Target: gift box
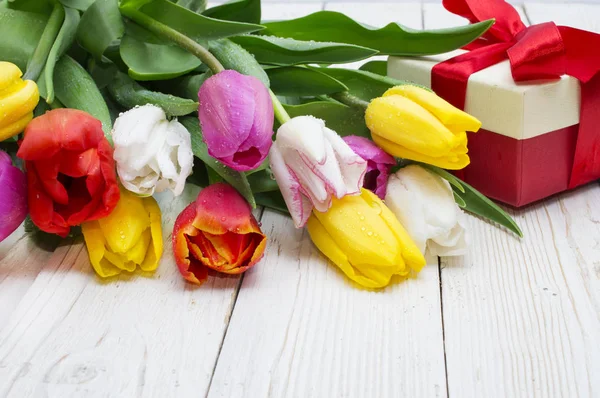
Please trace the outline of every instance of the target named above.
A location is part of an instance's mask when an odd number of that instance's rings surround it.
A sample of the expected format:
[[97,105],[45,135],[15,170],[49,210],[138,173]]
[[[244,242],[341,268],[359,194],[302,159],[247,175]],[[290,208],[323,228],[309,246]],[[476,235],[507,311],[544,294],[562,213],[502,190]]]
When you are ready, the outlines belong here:
[[[501,1],[479,1],[458,0],[443,2],[448,9],[474,21],[495,17],[497,28],[489,33],[487,41],[471,47],[472,51],[460,50],[446,54],[417,58],[390,57],[388,61],[388,76],[398,79],[411,81],[431,88],[451,103],[478,118],[483,123],[480,132],[468,134],[471,164],[456,174],[487,196],[516,207],[525,205],[596,179],[600,176],[600,77],[595,76],[600,64],[597,47],[583,48],[587,39],[598,43],[599,35],[549,23],[526,28],[512,7]],[[452,8],[459,2],[458,12]]]

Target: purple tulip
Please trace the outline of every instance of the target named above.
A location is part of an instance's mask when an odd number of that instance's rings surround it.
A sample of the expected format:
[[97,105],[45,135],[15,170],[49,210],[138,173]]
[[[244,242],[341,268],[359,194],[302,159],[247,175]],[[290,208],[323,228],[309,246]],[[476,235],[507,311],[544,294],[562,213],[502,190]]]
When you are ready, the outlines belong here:
[[367,170],[364,181],[363,187],[375,193],[379,198],[384,199],[386,193],[387,181],[391,169],[396,163],[395,158],[385,152],[369,139],[363,137],[350,135],[343,138],[346,143],[350,146],[355,153],[367,161]]
[[252,170],[260,165],[267,155],[272,144],[274,111],[269,92],[263,83],[255,77],[243,75],[233,70],[225,70],[207,79],[201,86],[198,94],[199,100],[199,117],[204,139],[210,155],[233,169],[240,171]]
[[11,157],[6,153],[0,150],[0,241],[2,241],[12,233],[23,221],[27,214],[27,182],[25,174],[20,170],[12,165]]

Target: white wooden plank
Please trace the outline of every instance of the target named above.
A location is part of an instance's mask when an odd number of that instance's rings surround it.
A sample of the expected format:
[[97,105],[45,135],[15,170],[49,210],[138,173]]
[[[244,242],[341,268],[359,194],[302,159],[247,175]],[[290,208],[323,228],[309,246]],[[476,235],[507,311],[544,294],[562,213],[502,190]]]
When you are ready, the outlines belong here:
[[0,243],[0,304],[0,330],[7,324],[8,320],[20,301],[34,281],[47,258],[51,256],[57,242],[47,244],[42,247],[34,242],[31,238],[26,235],[23,224],[16,231]]
[[256,267],[245,274],[212,382],[209,397],[395,397],[408,396],[429,397],[446,397],[437,258],[430,259],[430,263],[417,278],[397,283],[381,291],[363,290],[354,285],[332,264],[328,264],[313,245],[305,231],[295,229],[289,218],[267,210],[263,218],[263,229],[269,237],[268,248],[265,259]]
[[[600,187],[595,183],[512,213],[523,228],[526,237],[521,241],[477,219],[471,219],[473,248],[463,259],[442,259],[442,294],[449,395],[464,397],[549,397],[568,396],[591,397],[600,395],[600,382],[596,376],[600,371],[600,266],[600,212],[595,204],[600,200]],[[545,4],[538,9],[546,11],[538,15],[535,7],[526,6],[526,13],[532,23],[550,19],[558,20],[560,15],[550,15]],[[446,26],[448,22],[425,12],[425,23],[427,27]],[[569,5],[554,7],[564,19]],[[576,26],[582,19],[561,22]],[[595,21],[590,15],[587,21]]]
[[83,243],[79,240],[72,245],[60,246],[44,263],[43,268],[0,333],[0,396],[18,397],[41,396],[69,397],[74,396],[148,396],[157,397],[202,395],[206,393],[238,287],[240,276],[215,276],[199,288],[184,283],[174,263],[170,241],[172,226],[177,215],[199,192],[194,186],[188,186],[184,195],[175,199],[169,194],[162,195],[160,202],[163,212],[163,220],[165,251],[161,265],[155,274],[122,276],[103,281],[93,275]]
[[539,397],[594,397],[600,395],[600,381],[596,376],[600,371],[600,234],[600,210],[596,205],[600,199],[600,186],[594,184],[513,214],[524,229],[525,237],[522,241],[479,220],[471,219],[473,250],[463,259],[442,259],[442,291],[449,392],[451,396],[470,397],[499,397],[516,396]]
[[[441,2],[437,2],[433,3],[423,3],[423,9],[424,29],[436,29],[447,28],[466,25],[470,22],[466,19],[448,11],[442,6]],[[522,6],[514,6],[520,15],[522,20],[527,24],[527,19]]]
[[560,25],[564,25],[576,27],[598,33],[600,33],[600,5],[596,4],[571,3],[567,4],[558,4],[532,3],[526,2],[524,6],[526,12],[532,23],[538,24],[542,22],[553,21]]
[[324,4],[321,2],[314,2],[306,4],[297,2],[297,3],[291,2],[293,3],[277,3],[265,4],[262,8],[262,14],[261,18],[263,21],[278,20],[286,20],[299,18],[318,11],[322,11]]
[[365,24],[376,27],[381,27],[392,22],[397,22],[401,24],[412,28],[419,29],[422,27],[421,14],[421,4],[418,2],[396,3],[373,2],[368,4],[354,1],[356,2],[327,2],[324,9],[328,10],[341,12],[353,19]]

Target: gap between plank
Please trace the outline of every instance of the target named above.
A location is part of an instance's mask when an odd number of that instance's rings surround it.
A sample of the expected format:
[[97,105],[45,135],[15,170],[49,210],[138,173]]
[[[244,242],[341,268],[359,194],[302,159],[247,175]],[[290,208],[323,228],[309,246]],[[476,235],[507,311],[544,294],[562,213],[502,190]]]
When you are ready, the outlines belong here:
[[442,264],[441,257],[438,257],[438,276],[439,280],[440,300],[440,313],[441,317],[442,337],[443,348],[444,358],[444,366],[446,389],[446,397],[449,398],[449,390],[448,373],[446,352],[446,348],[445,327],[444,321],[443,298],[442,271]]
[[[222,350],[228,331],[232,315],[233,315],[245,273],[242,273],[239,280],[235,290],[231,310],[228,315],[227,322],[223,335],[221,342],[220,342],[218,351],[212,371],[211,375],[206,392],[205,398],[209,395],[211,388],[216,368],[220,359],[221,354]],[[262,207],[260,213],[259,219],[259,223],[261,223],[265,212],[265,207]]]

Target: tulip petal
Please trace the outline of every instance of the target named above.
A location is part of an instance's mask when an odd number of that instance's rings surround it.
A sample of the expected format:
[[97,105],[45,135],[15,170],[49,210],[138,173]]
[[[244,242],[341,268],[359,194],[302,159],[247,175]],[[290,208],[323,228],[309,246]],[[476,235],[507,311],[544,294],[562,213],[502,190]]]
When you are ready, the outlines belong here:
[[198,234],[199,231],[191,225],[196,215],[196,203],[194,201],[183,210],[175,221],[172,238],[173,251],[176,262],[180,272],[184,278],[190,282],[200,285],[208,278],[208,268],[206,267],[192,255],[189,248],[187,236]]
[[14,136],[19,133],[23,131],[27,125],[33,118],[33,111],[24,116],[20,119],[6,126],[0,126],[0,142]]
[[[416,152],[425,153],[433,157],[444,156],[455,143],[454,134],[435,117],[424,108],[412,101],[399,95],[375,98],[369,105],[365,114],[365,121],[373,136],[376,135]],[[385,150],[389,153],[395,154]]]
[[380,288],[386,286],[391,279],[392,273],[385,274],[381,273],[375,275],[367,276],[353,266],[348,260],[347,256],[340,248],[336,242],[329,234],[318,219],[319,218],[313,216],[308,220],[307,227],[310,237],[319,250],[336,265],[352,280],[365,287],[370,288]]
[[353,151],[345,141],[336,133],[332,129],[324,127],[324,135],[331,145],[335,154],[343,179],[345,186],[345,191],[342,195],[335,193],[338,199],[342,197],[346,194],[359,194],[362,187],[367,167],[367,162]]
[[104,236],[100,227],[97,221],[93,221],[82,224],[82,230],[91,264],[98,275],[105,278],[117,275],[121,272],[121,269],[116,266],[105,257],[106,252]]
[[0,92],[0,103],[2,110],[0,114],[0,127],[5,127],[20,120],[35,108],[39,100],[39,95],[38,88],[35,82],[29,80],[23,81],[20,80],[7,90]]
[[480,129],[481,123],[478,119],[467,113],[455,107],[437,95],[435,93],[413,85],[403,85],[388,89],[383,95],[383,97],[394,95],[400,95],[422,106],[438,118],[447,128],[456,133],[467,131],[476,132]]
[[248,139],[253,124],[255,111],[254,90],[252,85],[247,77],[233,70],[225,70],[207,79],[201,86],[199,92],[199,118],[203,133],[210,155],[218,159],[228,156],[232,156],[239,148],[241,143]]
[[390,177],[386,202],[393,213],[416,243],[419,249],[423,254],[428,246],[432,255],[457,255],[464,254],[468,241],[464,219],[464,214],[455,202],[452,189],[447,181],[423,168],[416,165],[411,165],[401,169]]
[[11,156],[0,150],[0,186],[2,186],[0,193],[0,242],[13,233],[23,221],[27,214],[27,180],[25,174],[20,170],[12,165]]
[[277,145],[273,145],[270,151],[269,161],[271,169],[277,181],[284,200],[294,222],[296,228],[300,228],[304,226],[310,216],[313,207],[309,199],[301,193],[299,181],[290,171],[283,158]]
[[143,205],[150,218],[150,224],[151,242],[146,254],[146,256],[140,266],[143,271],[155,271],[163,254],[163,245],[162,228],[161,211],[155,199],[151,197],[142,199]]
[[397,157],[412,160],[440,167],[440,168],[452,170],[459,170],[465,168],[470,162],[469,156],[465,153],[463,153],[464,146],[460,143],[456,154],[452,153],[452,148],[444,156],[436,157],[413,151],[405,147],[399,145],[394,142],[377,135],[373,134],[373,141],[387,152]]
[[410,267],[413,271],[418,272],[426,265],[426,260],[421,252],[405,229],[388,207],[384,205],[378,197],[370,191],[364,190],[364,198],[372,208],[375,204],[381,211],[379,214],[382,220],[384,220],[390,229],[396,235],[397,239],[401,246],[401,254],[406,266]]

